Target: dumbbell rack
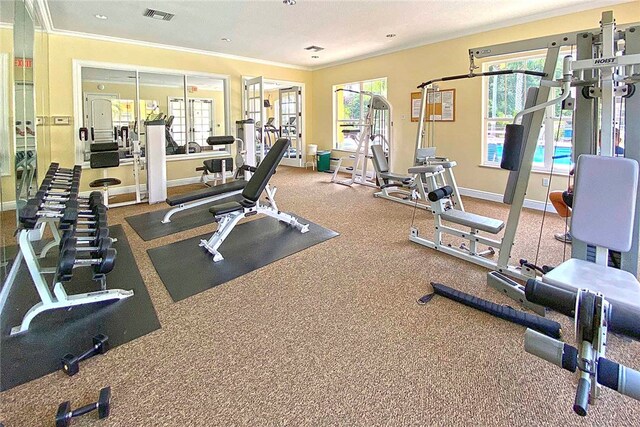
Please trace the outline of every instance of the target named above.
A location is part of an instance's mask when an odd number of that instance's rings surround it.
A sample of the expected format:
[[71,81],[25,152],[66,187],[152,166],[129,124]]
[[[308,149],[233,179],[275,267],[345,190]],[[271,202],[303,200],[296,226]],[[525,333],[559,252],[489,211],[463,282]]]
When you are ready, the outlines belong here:
[[[133,295],[133,291],[118,289],[106,290],[105,274],[95,275],[95,279],[100,283],[100,290],[85,293],[69,295],[65,289],[57,268],[45,268],[40,265],[39,258],[43,258],[47,251],[58,244],[61,240],[59,230],[56,224],[60,222],[60,218],[43,216],[38,218],[33,228],[23,228],[19,230],[17,238],[19,249],[4,285],[0,291],[0,313],[5,307],[8,297],[23,260],[26,264],[41,301],[32,306],[24,316],[20,325],[12,328],[11,335],[13,335],[27,331],[32,320],[39,314],[49,310],[65,308],[104,301],[117,300],[127,298]],[[53,242],[48,243],[38,256],[32,242],[41,241],[47,226],[52,230],[54,238]],[[51,289],[45,276],[48,274],[53,274]],[[52,164],[49,171],[54,173],[58,168],[58,164]]]

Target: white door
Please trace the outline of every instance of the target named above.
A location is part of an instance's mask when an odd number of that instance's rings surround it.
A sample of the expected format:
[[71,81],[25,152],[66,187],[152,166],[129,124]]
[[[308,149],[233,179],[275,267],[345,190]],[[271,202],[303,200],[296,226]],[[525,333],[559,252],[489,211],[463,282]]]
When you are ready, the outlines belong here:
[[112,100],[119,97],[115,94],[85,94],[85,125],[89,130],[91,136],[91,129],[93,129],[93,142],[111,142],[115,141],[113,122],[113,115]]
[[[264,141],[265,141],[264,128],[265,121],[264,102],[264,80],[262,76],[245,80],[244,91],[244,115],[246,119],[253,119],[255,123],[256,134],[254,143],[256,160],[256,166],[264,158],[270,147],[266,147]],[[252,141],[245,141],[248,148]],[[246,152],[251,153],[250,148]]]
[[280,133],[281,137],[287,138],[292,142],[281,163],[287,165],[301,167],[304,165],[302,136],[301,87],[297,86],[291,87],[279,90],[279,113]]
[[191,109],[191,121],[190,119],[191,128],[190,141],[193,141],[197,143],[202,147],[207,147],[208,145],[206,141],[209,136],[214,136],[215,134],[213,124],[214,112],[212,99],[190,99],[189,101]]

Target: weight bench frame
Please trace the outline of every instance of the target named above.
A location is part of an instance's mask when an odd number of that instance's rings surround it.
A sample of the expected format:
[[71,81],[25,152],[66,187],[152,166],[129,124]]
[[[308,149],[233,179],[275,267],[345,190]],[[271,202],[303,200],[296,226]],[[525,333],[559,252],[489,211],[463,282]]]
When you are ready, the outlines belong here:
[[[24,229],[20,231],[18,236],[19,250],[14,261],[3,287],[0,291],[0,313],[4,309],[10,292],[14,283],[23,260],[26,264],[41,301],[32,306],[23,317],[21,324],[12,328],[10,334],[14,335],[28,331],[31,322],[37,315],[46,311],[105,301],[124,299],[133,296],[134,292],[130,290],[114,289],[107,290],[104,275],[100,280],[101,290],[78,294],[68,295],[62,283],[56,280],[56,268],[43,268],[40,264],[32,242],[41,240],[47,223],[52,223],[51,218],[38,223],[34,229]],[[44,274],[54,274],[53,293],[52,293]],[[51,243],[44,247],[50,247]],[[40,257],[45,256],[41,253]]]
[[[221,201],[228,198],[241,194],[244,189],[240,189],[236,190],[205,197],[182,203],[179,204],[171,209],[166,213],[161,221],[162,224],[171,223],[171,216],[179,212],[196,207]],[[243,165],[234,173],[234,177],[236,180],[239,175],[245,171],[250,172],[254,172],[255,168],[248,165]],[[271,205],[275,207],[275,199],[276,187],[272,191],[268,189],[267,194],[268,200]],[[207,186],[210,188],[214,188],[217,186]]]
[[241,194],[243,190],[235,190],[237,191],[228,192],[213,196],[207,197],[189,202],[182,203],[175,207],[171,209],[166,213],[160,223],[166,224],[171,222],[171,216],[179,212],[199,206],[223,200],[230,197]]
[[[218,262],[224,259],[218,249],[229,235],[238,222],[246,217],[261,214],[269,216],[287,224],[303,233],[309,232],[309,225],[300,223],[296,218],[289,214],[280,211],[277,207],[273,198],[276,188],[272,191],[268,183],[275,171],[277,166],[290,146],[290,140],[280,138],[271,148],[254,173],[242,192],[243,200],[239,203],[233,202],[221,209],[222,213],[216,213],[216,204],[210,209],[219,224],[218,230],[207,240],[202,239],[199,246],[204,248],[213,255],[213,261]],[[261,204],[259,198],[263,192],[267,193],[268,204]]]
[[269,216],[287,224],[303,233],[309,232],[309,225],[300,223],[296,218],[271,206],[257,204],[256,206],[244,208],[240,211],[222,215],[216,217],[219,224],[219,228],[208,240],[202,239],[199,246],[204,247],[207,251],[213,255],[213,261],[218,262],[224,259],[222,255],[218,250],[219,248],[240,220],[246,217],[259,214],[263,214]]

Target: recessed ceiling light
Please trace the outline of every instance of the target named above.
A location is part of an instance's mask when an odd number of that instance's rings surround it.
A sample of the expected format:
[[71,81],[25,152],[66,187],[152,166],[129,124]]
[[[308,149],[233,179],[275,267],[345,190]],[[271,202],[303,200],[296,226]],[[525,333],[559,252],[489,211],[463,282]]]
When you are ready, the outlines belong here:
[[96,18],[102,20],[106,20],[109,18],[105,15],[99,14],[94,15],[95,17]]
[[226,37],[225,37],[221,39],[222,41],[227,42],[231,42],[231,39]]
[[391,38],[396,37],[396,34],[392,33],[386,35],[387,38]]
[[296,4],[296,0],[283,0],[283,4],[287,5],[292,6]]
[[314,55],[310,57],[313,59],[317,59],[320,57],[316,55]]

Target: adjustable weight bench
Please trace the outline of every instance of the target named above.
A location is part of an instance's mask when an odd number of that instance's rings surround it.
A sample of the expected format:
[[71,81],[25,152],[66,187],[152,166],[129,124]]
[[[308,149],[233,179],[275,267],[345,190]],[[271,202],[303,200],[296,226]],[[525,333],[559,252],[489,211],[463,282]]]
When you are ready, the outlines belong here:
[[258,201],[262,192],[269,189],[268,183],[291,143],[288,139],[280,138],[271,148],[268,153],[256,169],[252,177],[246,184],[241,194],[243,198],[240,202],[236,201],[216,204],[209,209],[219,224],[218,229],[208,240],[201,240],[200,245],[212,254],[214,262],[222,261],[223,257],[218,250],[222,244],[240,220],[246,217],[261,214],[268,215],[297,229],[302,233],[306,233],[309,229],[308,224],[300,224],[296,218],[286,213],[279,211],[275,204],[263,205]]

